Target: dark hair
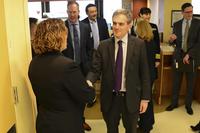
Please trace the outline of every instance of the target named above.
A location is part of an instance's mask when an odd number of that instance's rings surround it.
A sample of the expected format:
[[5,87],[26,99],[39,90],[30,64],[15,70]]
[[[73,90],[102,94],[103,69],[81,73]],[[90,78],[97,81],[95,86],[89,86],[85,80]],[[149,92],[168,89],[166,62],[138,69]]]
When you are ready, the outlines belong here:
[[193,7],[191,3],[184,3],[181,7],[182,11],[186,10],[184,9],[188,7]]
[[151,12],[150,8],[144,7],[142,7],[139,12],[139,17],[141,13],[142,15],[145,14],[151,14]]
[[67,6],[68,7],[73,4],[76,4],[79,9],[79,4],[74,0],[69,0]]
[[96,7],[96,5],[94,4],[88,4],[85,9],[86,15],[88,12],[88,8],[92,7]]
[[30,17],[29,20],[29,26],[31,26],[31,24],[37,24],[38,20],[37,18]]

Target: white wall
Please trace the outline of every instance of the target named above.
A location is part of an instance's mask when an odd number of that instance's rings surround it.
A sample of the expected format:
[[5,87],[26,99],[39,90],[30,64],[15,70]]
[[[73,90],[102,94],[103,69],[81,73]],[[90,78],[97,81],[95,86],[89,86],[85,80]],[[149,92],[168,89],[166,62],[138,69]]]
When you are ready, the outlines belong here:
[[200,0],[192,0],[193,9],[193,13],[196,14],[200,14]]
[[123,8],[122,7],[122,0],[104,0],[103,4],[104,10],[103,12],[104,16],[105,20],[106,18],[107,23],[113,24],[112,23],[112,16],[115,10]]
[[153,23],[157,24],[158,26],[158,8],[159,0],[148,0],[148,7],[150,8],[152,13],[151,14],[151,20],[149,20]]
[[[49,16],[47,17],[54,18],[67,18],[67,1],[50,1],[50,13],[45,13]],[[38,20],[42,19],[41,2],[28,2],[28,5],[29,17],[34,17],[40,19]],[[80,20],[81,20],[87,17],[86,13],[85,12],[85,7],[90,3],[94,4],[94,0],[88,0],[86,1],[76,1],[79,3],[80,15]]]

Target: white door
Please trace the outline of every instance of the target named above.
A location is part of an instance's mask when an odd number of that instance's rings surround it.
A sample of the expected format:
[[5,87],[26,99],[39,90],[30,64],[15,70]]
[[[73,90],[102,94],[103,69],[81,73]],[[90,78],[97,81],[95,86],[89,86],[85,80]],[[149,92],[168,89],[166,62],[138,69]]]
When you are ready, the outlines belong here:
[[5,8],[6,23],[7,39],[8,45],[9,59],[11,74],[11,78],[12,90],[15,103],[16,125],[17,133],[35,133],[35,118],[36,114],[35,109],[35,101],[33,93],[29,82],[27,73],[30,60],[30,51],[31,53],[30,46],[30,41],[28,24],[27,9],[27,0],[4,0]]

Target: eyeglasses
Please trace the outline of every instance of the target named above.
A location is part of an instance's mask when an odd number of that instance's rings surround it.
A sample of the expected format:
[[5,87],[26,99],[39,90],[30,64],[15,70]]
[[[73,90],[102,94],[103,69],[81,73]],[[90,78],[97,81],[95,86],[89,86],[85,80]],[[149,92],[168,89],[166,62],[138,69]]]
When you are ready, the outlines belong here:
[[187,14],[192,13],[193,13],[193,11],[185,11],[182,13],[189,13]]

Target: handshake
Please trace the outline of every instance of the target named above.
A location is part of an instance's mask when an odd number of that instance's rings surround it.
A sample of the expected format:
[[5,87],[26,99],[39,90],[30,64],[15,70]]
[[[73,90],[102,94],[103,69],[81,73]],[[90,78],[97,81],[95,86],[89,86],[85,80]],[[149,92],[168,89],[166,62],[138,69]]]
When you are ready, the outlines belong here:
[[[89,108],[93,106],[94,106],[95,102],[96,104],[97,99],[96,95],[92,102],[87,103],[87,107],[89,107]],[[86,81],[88,85],[91,89],[95,89],[94,86],[90,80],[86,80]]]

